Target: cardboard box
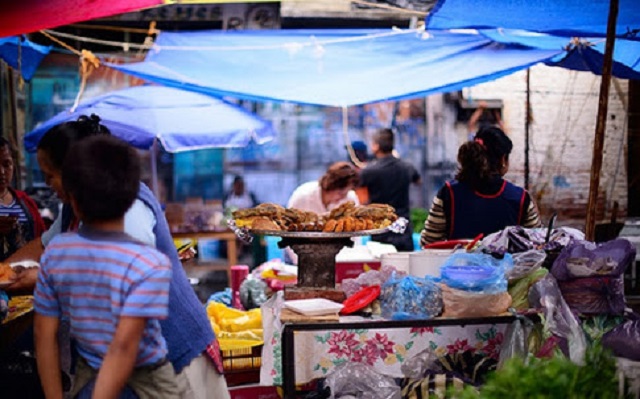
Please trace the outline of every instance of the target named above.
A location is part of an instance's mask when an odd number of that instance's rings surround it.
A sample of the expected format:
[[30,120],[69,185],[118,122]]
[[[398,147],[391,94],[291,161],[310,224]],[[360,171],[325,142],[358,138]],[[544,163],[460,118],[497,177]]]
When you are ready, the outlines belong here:
[[282,399],[278,392],[276,386],[263,386],[255,384],[250,385],[240,386],[229,388],[230,398],[233,399]]

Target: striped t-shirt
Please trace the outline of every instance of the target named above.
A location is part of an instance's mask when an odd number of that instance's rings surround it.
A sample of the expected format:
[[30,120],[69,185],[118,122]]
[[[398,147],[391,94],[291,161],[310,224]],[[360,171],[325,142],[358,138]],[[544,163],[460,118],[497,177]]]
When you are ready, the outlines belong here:
[[99,369],[115,333],[119,318],[123,316],[147,318],[146,325],[139,346],[136,367],[156,364],[165,359],[167,352],[166,343],[162,335],[158,319],[167,318],[171,269],[169,259],[154,248],[137,242],[124,233],[108,233],[82,226],[77,233],[60,234],[51,241],[41,259],[41,269],[36,286],[34,305],[35,311],[42,315],[70,319],[71,335],[77,342],[78,352],[92,368]]

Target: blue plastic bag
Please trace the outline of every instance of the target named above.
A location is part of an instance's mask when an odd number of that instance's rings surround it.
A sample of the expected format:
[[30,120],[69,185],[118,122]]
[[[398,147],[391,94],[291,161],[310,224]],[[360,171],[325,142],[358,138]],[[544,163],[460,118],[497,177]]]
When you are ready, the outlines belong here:
[[396,278],[394,274],[381,288],[381,313],[384,318],[396,320],[419,319],[429,319],[437,316],[441,314],[443,305],[442,300],[442,293],[440,288],[434,281],[429,278],[421,278],[413,276],[407,276],[400,278]]
[[507,280],[504,273],[513,268],[513,260],[510,254],[505,254],[503,259],[497,259],[490,255],[482,253],[454,253],[447,260],[441,269],[441,278],[443,283],[452,288],[473,292],[479,292],[491,294],[507,291]]

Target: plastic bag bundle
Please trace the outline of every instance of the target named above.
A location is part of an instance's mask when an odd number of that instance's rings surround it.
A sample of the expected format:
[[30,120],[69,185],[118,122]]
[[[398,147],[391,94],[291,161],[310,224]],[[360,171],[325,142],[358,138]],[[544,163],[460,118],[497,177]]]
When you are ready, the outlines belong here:
[[513,268],[511,270],[507,270],[505,274],[509,281],[520,279],[539,269],[543,264],[547,255],[545,251],[539,250],[529,250],[529,251],[518,253],[512,255],[514,264]]
[[567,246],[560,254],[553,264],[551,271],[555,278],[559,281],[564,281],[577,278],[606,276],[611,277],[621,276],[629,265],[635,260],[636,252],[635,246],[625,239],[616,239],[599,245],[586,241],[577,241]]
[[335,368],[326,378],[325,383],[330,389],[331,395],[331,399],[349,396],[360,399],[401,399],[401,389],[395,382],[393,378],[385,376],[377,372],[373,367],[366,364],[358,363],[343,363]]
[[526,358],[527,354],[527,334],[522,320],[516,319],[508,328],[505,335],[504,341],[500,349],[500,352],[498,365],[498,369],[502,368],[506,361],[514,357]]
[[480,292],[490,294],[507,291],[507,282],[505,273],[513,268],[513,259],[510,254],[505,254],[503,259],[497,259],[490,255],[482,253],[455,253],[449,257],[441,269],[442,282],[448,286],[456,289],[474,292]]
[[261,280],[253,278],[247,278],[242,283],[239,290],[241,302],[244,309],[248,310],[260,307],[260,306],[268,300],[266,293],[267,289],[267,284]]
[[530,308],[528,297],[531,286],[548,274],[548,270],[543,268],[537,268],[537,269],[525,276],[519,279],[511,281],[509,283],[508,291],[512,299],[512,305],[510,306],[518,310],[524,310]]
[[441,366],[438,362],[438,357],[431,348],[427,348],[409,359],[401,365],[402,374],[409,379],[419,379],[425,376],[427,372],[431,371],[434,372],[439,372],[443,371]]
[[398,271],[392,266],[385,265],[379,270],[372,270],[362,273],[356,278],[344,279],[341,284],[341,287],[346,296],[349,297],[366,287],[376,285],[382,285],[395,274],[395,278],[407,276],[407,273],[402,271]]
[[610,349],[616,356],[636,361],[640,361],[640,319],[632,319],[621,324],[605,334],[602,339],[603,346]]
[[623,276],[616,277],[591,277],[557,282],[563,297],[572,310],[582,314],[589,315],[605,314],[614,315],[620,315],[624,313],[625,307],[624,285]]
[[555,278],[549,274],[533,285],[529,293],[529,301],[532,306],[544,309],[544,316],[545,330],[550,332],[556,336],[565,339],[569,345],[568,350],[570,359],[577,364],[583,364],[586,350],[586,338],[578,320],[571,311],[569,307],[563,298]]
[[388,281],[383,284],[380,297],[381,301],[381,312],[383,317],[396,320],[413,319],[428,319],[438,316],[442,311],[443,304],[442,299],[442,293],[439,287],[432,280],[413,276],[407,276],[400,278],[393,277]]
[[500,292],[491,294],[471,292],[452,288],[446,285],[441,285],[444,308],[443,317],[487,317],[499,315],[507,311],[512,302],[511,296],[506,292]]

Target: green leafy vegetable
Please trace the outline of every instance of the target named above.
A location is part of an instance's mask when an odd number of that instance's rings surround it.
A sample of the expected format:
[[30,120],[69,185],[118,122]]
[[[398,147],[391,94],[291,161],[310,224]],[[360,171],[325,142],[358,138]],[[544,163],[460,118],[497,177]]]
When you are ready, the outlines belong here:
[[615,360],[611,354],[599,345],[594,345],[588,349],[584,366],[578,366],[565,357],[557,356],[550,359],[531,359],[528,364],[521,359],[515,358],[508,361],[503,368],[493,373],[479,391],[468,388],[461,392],[450,392],[452,398],[461,399],[587,399],[618,399],[618,385]]

